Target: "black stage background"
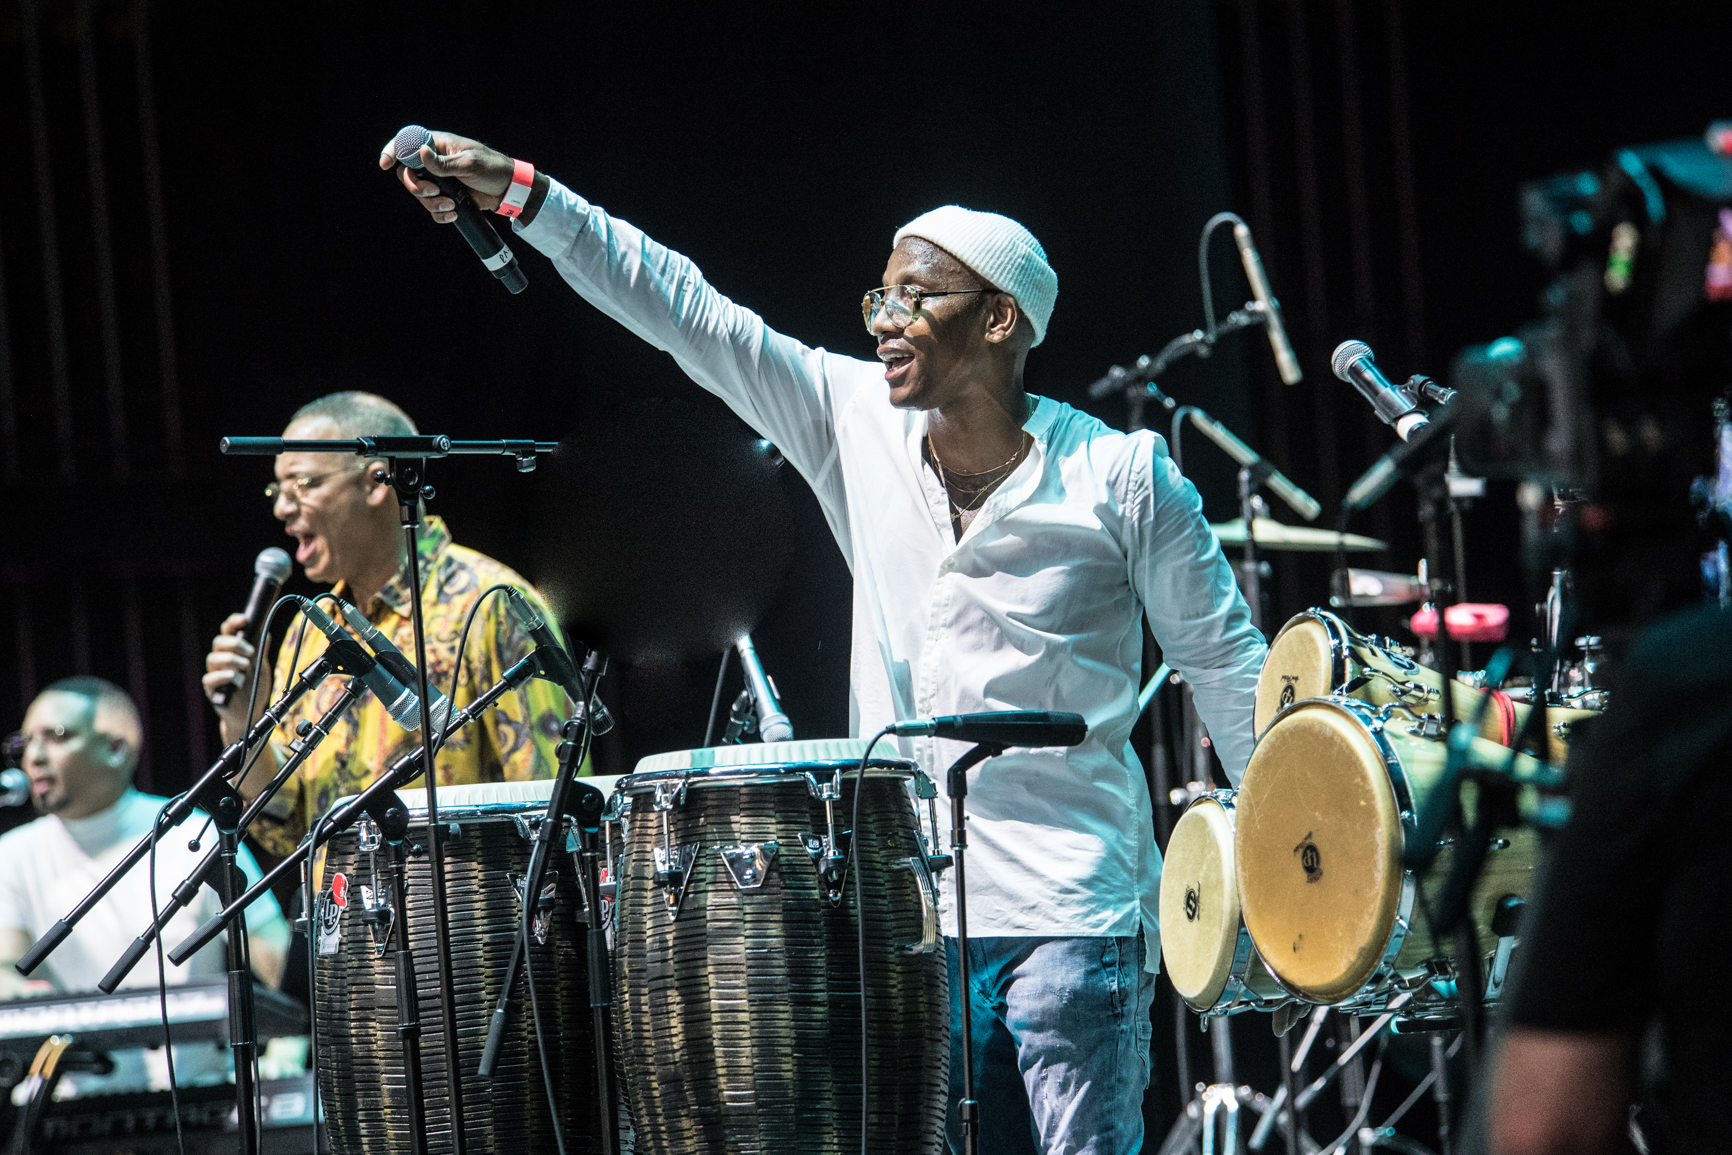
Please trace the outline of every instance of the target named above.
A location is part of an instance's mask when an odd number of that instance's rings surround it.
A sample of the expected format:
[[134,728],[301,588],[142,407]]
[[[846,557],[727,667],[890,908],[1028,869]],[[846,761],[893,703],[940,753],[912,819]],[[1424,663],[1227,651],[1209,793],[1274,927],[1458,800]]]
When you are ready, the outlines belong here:
[[[847,728],[848,574],[804,483],[782,470],[788,510],[721,517],[678,450],[694,429],[746,446],[751,433],[671,364],[582,302],[522,243],[530,290],[512,299],[373,165],[378,148],[405,121],[463,132],[522,156],[696,260],[717,286],[807,342],[870,357],[855,303],[878,278],[893,229],[922,210],[951,201],[1012,214],[1043,239],[1062,284],[1050,338],[1030,360],[1029,388],[1123,423],[1122,405],[1085,401],[1089,380],[1201,323],[1194,242],[1209,214],[1232,207],[1253,223],[1308,378],[1283,388],[1258,333],[1170,373],[1167,391],[1220,417],[1333,510],[1344,487],[1392,441],[1361,400],[1328,373],[1329,350],[1350,335],[1372,342],[1391,377],[1444,372],[1460,346],[1504,334],[1536,313],[1540,274],[1519,251],[1516,184],[1599,161],[1616,145],[1698,134],[1718,114],[1727,19],[1660,5],[1446,5],[1178,0],[1082,10],[970,4],[835,8],[823,16],[795,6],[528,6],[487,11],[323,4],[263,8],[109,0],[0,0],[0,119],[8,144],[0,198],[0,682],[0,717],[10,729],[40,684],[77,671],[113,677],[145,706],[150,739],[139,785],[172,794],[215,749],[196,678],[217,621],[243,601],[255,552],[282,539],[261,495],[267,463],[216,455],[220,434],[274,434],[297,405],[336,388],[372,388],[404,404],[428,433],[609,440],[604,470],[521,475],[492,460],[435,464],[436,502],[458,537],[549,583],[574,549],[634,595],[570,623],[589,642],[625,637],[617,618],[670,601],[707,620],[768,605],[754,633],[801,735],[841,734]],[[700,743],[716,652],[682,637],[620,654],[606,691],[625,721],[599,752],[603,772],[626,771],[640,754]],[[1469,596],[1512,605],[1518,634],[1528,631],[1509,488],[1496,486],[1469,518]],[[1410,491],[1399,490],[1353,528],[1395,543],[1361,564],[1409,570],[1418,558]],[[1276,557],[1274,622],[1326,597],[1326,559]],[[764,548],[781,587],[707,608],[700,593],[746,551]],[[1231,469],[1193,433],[1185,456],[1215,521],[1233,516]],[[660,546],[652,554],[616,532],[587,542],[579,512],[612,502]],[[1223,308],[1247,296],[1230,243],[1218,237],[1214,264]],[[547,548],[537,511],[564,508],[561,548]]]

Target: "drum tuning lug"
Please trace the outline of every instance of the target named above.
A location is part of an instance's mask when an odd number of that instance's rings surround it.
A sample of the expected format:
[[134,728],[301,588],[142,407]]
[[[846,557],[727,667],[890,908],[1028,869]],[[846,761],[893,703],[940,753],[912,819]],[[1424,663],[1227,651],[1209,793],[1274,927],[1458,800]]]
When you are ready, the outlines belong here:
[[[538,944],[545,946],[557,895],[557,879],[550,877],[544,881],[532,918],[531,928]],[[528,877],[524,875],[511,875],[512,888],[521,910],[524,900]]]
[[372,937],[375,957],[381,957],[387,948],[394,923],[395,912],[389,904],[387,896],[364,883],[360,888],[362,903],[362,918]]
[[677,918],[689,887],[689,878],[697,859],[698,845],[694,844],[653,847],[655,867],[653,878],[655,885],[665,888],[665,900],[670,916]]
[[948,869],[954,862],[953,857],[946,854],[928,855],[926,861],[930,872],[936,874]]
[[840,906],[848,870],[849,832],[841,831],[834,836],[805,833],[800,835],[801,841],[812,861],[830,904],[834,907]]
[[379,850],[382,844],[382,835],[378,826],[370,816],[362,815],[357,824],[357,846],[359,851],[363,853],[370,853]]
[[922,771],[916,771],[912,774],[916,797],[922,799],[935,799],[937,795],[936,786],[932,779]]
[[745,843],[717,848],[738,890],[759,890],[768,877],[770,866],[778,854],[779,846],[775,841],[760,843]]

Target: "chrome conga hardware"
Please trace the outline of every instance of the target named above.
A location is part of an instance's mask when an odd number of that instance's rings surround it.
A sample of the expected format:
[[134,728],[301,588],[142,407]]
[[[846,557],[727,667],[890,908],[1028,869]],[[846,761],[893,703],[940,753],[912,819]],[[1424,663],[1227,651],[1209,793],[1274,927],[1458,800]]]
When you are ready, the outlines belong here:
[[719,848],[719,852],[737,889],[744,890],[756,890],[761,888],[769,875],[769,869],[779,850],[778,844],[774,841],[760,843],[747,843]]
[[892,869],[905,870],[913,875],[920,898],[922,909],[922,938],[917,942],[899,945],[896,952],[905,955],[931,953],[937,951],[941,944],[939,926],[936,883],[928,866],[926,856],[913,856],[891,862]]
[[382,836],[378,826],[370,816],[364,815],[359,820],[356,827],[357,835],[357,849],[363,853],[374,853],[382,847]]
[[674,845],[669,817],[674,808],[685,801],[687,781],[683,776],[675,781],[655,784],[653,796],[653,810],[661,815],[662,845],[654,849],[654,883],[665,890],[664,899],[670,917],[678,917],[697,856],[698,844]]
[[818,785],[814,775],[806,774],[808,783],[816,788],[815,795],[824,802],[828,832],[823,836],[802,832],[800,839],[813,863],[830,904],[837,907],[841,903],[848,871],[848,854],[851,832],[836,830],[834,808],[841,795],[842,771],[837,769],[829,783]]

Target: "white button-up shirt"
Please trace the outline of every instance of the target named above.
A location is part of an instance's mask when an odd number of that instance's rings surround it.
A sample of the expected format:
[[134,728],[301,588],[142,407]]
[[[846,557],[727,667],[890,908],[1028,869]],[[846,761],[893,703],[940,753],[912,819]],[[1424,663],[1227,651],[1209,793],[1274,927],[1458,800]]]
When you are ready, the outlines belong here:
[[[1252,695],[1265,649],[1220,548],[1202,516],[1200,499],[1154,432],[1123,433],[1061,403],[1031,396],[1027,428],[1034,446],[955,541],[945,489],[920,452],[928,415],[891,406],[882,365],[811,348],[776,331],[710,286],[692,262],[553,182],[545,204],[520,235],[547,256],[582,297],[673,358],[695,380],[776,445],[813,488],[854,577],[851,713],[856,734],[870,736],[892,721],[1008,708],[1080,712],[1090,727],[1085,742],[1073,748],[1014,749],[968,772],[970,934],[978,936],[1125,936],[1154,928],[1159,866],[1146,778],[1128,740],[1136,720],[1144,613],[1167,661],[1186,678],[1230,776],[1237,782],[1252,748]],[[945,770],[968,746],[923,737],[901,740],[901,750],[936,779],[944,816]],[[946,887],[946,932],[955,930]]]

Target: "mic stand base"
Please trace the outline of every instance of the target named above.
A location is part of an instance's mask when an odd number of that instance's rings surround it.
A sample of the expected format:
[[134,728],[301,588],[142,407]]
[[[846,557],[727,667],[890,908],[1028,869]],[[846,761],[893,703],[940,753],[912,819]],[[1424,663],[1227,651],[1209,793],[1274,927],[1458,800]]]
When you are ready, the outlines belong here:
[[988,758],[1001,754],[1006,747],[993,743],[979,743],[951,765],[947,775],[947,786],[952,808],[951,852],[953,860],[957,923],[958,973],[961,987],[957,993],[963,1060],[963,1096],[958,1105],[964,1140],[964,1155],[979,1155],[979,1104],[975,1096],[971,1003],[970,963],[968,948],[965,871],[966,823],[965,804],[968,770]]
[[[255,1068],[258,1046],[253,982],[248,961],[244,918],[229,927],[225,942],[229,1011],[229,1043],[234,1069],[234,1086],[241,1155],[258,1155],[260,1148],[260,1123],[257,1113]],[[209,811],[218,832],[219,890],[224,905],[235,900],[246,886],[236,861],[242,805],[240,795],[220,779],[207,788],[207,792],[223,791],[223,795]]]

